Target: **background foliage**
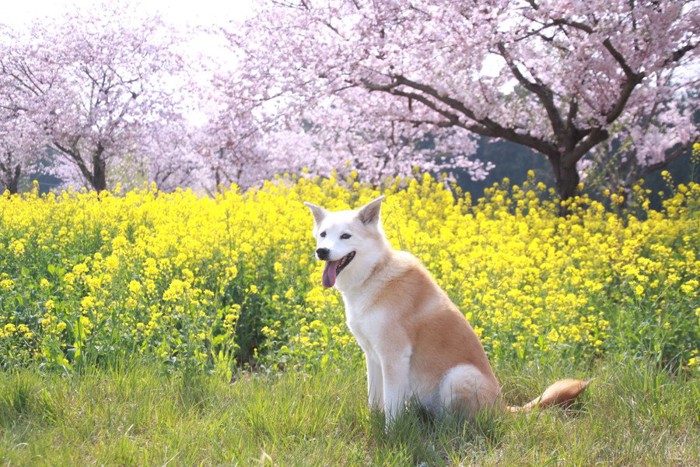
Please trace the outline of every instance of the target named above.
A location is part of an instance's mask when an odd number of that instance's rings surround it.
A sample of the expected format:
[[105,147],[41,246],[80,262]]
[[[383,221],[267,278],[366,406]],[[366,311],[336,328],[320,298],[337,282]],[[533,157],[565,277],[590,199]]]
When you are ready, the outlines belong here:
[[[99,191],[113,189],[118,181],[128,188],[140,188],[142,181],[155,182],[165,192],[182,186],[213,193],[219,184],[253,187],[281,172],[297,173],[307,167],[313,175],[329,176],[334,169],[344,176],[356,169],[363,181],[379,183],[387,176],[409,176],[414,166],[430,172],[451,171],[476,181],[486,178],[494,163],[515,171],[535,153],[564,199],[574,194],[579,178],[615,189],[660,169],[687,152],[700,135],[697,84],[700,8],[697,2],[600,0],[581,6],[573,2],[487,0],[483,2],[328,0],[239,0],[227,6],[172,4],[162,1],[102,0],[69,7],[65,0],[35,9],[25,21],[12,21],[13,4],[0,19],[0,187],[23,192],[33,174],[52,175],[53,187],[86,186]],[[502,157],[472,158],[493,151],[476,140],[509,141],[518,148],[501,151]],[[199,16],[208,11],[217,26]]]

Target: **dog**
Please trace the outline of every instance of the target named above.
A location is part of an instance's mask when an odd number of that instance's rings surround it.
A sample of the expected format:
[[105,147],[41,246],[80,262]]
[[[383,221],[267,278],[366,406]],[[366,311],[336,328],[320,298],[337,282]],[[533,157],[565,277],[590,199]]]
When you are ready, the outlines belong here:
[[500,400],[500,388],[481,342],[469,323],[416,257],[406,252],[394,250],[388,242],[380,222],[382,196],[355,210],[332,212],[313,204],[306,202],[314,217],[313,233],[317,243],[315,254],[318,260],[326,262],[321,279],[325,288],[336,287],[342,294],[348,326],[366,356],[369,408],[384,411],[387,427],[393,422],[408,401],[415,400],[431,413],[460,412],[472,418],[480,409],[498,406],[510,411],[528,411],[535,407],[571,403],[587,386],[588,382],[570,379],[559,381],[547,388],[542,396],[521,407],[506,407]]

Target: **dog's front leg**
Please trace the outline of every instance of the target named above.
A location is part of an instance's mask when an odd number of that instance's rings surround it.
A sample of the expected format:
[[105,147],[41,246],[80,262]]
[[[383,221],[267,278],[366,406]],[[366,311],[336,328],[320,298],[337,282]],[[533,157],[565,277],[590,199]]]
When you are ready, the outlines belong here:
[[384,402],[383,397],[383,381],[381,364],[376,354],[365,353],[367,370],[368,396],[370,409],[377,410],[383,409]]
[[410,395],[410,385],[409,378],[411,349],[409,345],[397,351],[384,355],[381,361],[381,365],[383,381],[383,388],[384,408],[387,426],[389,426],[396,418],[399,413],[404,407],[407,400]]

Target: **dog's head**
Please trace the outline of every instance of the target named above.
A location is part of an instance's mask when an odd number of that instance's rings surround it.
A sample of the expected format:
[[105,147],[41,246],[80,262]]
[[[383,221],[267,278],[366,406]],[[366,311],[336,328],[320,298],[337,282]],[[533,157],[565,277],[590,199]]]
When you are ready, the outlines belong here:
[[318,259],[326,262],[323,274],[323,285],[328,288],[334,286],[342,271],[344,279],[370,272],[371,266],[377,259],[387,246],[386,239],[381,228],[380,215],[381,202],[385,198],[381,196],[357,210],[332,212],[308,202],[304,203],[312,212],[315,222],[313,233],[317,241],[316,255]]

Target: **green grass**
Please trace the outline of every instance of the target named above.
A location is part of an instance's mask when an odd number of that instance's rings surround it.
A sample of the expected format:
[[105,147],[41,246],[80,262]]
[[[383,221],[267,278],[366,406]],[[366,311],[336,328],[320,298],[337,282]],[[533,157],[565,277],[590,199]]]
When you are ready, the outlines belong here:
[[[472,422],[452,418],[432,419],[416,409],[407,411],[387,434],[380,414],[371,414],[366,407],[363,369],[326,370],[310,375],[292,372],[269,375],[241,374],[231,383],[218,377],[199,373],[166,374],[151,365],[136,364],[116,369],[90,369],[68,376],[25,369],[0,373],[0,459],[4,465],[235,465],[417,465],[463,464],[468,465],[595,465],[700,465],[700,377],[674,377],[636,360],[607,361],[593,370],[596,380],[574,409],[548,409],[528,415],[485,413]],[[535,396],[551,379],[565,375],[535,367],[513,374],[499,369],[507,402],[522,402]]]

